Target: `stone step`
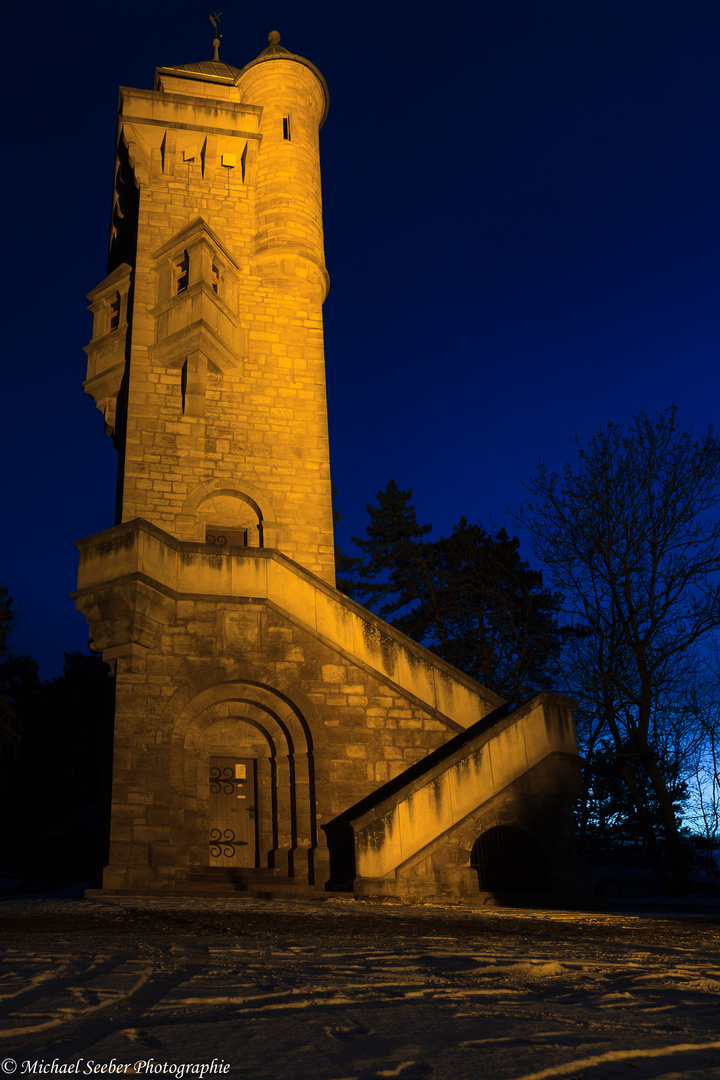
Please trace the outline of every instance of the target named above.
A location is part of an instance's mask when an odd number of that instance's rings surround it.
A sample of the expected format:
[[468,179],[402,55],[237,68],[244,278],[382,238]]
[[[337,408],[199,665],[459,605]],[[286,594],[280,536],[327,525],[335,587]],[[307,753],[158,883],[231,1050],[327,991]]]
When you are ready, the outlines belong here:
[[302,886],[308,884],[291,877],[282,875],[272,869],[262,868],[242,868],[205,867],[190,870],[187,875],[187,880],[195,883],[222,884],[227,884],[237,888],[255,888],[266,885],[276,888],[287,886]]

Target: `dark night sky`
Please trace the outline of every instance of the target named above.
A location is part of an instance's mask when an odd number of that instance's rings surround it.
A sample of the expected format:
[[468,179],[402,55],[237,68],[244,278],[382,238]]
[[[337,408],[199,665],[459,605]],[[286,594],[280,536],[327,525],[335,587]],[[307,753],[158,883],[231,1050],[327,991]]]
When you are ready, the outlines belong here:
[[[327,264],[333,284],[325,308],[332,467],[342,513],[341,542],[365,528],[365,506],[390,477],[414,489],[419,519],[447,532],[460,516],[501,525],[505,503],[516,505],[539,457],[558,468],[572,452],[571,436],[587,437],[599,424],[678,404],[680,422],[702,429],[717,418],[720,262],[720,4],[715,0],[516,0],[346,4],[223,0],[221,58],[240,67],[264,49],[269,29],[280,30],[283,46],[316,62],[330,84],[331,112],[321,135]],[[155,66],[211,58],[210,5],[185,0],[25,6],[5,17],[3,188],[6,280],[4,313],[0,578],[25,612],[16,647],[37,657],[46,676],[60,671],[63,650],[83,647],[88,634],[68,595],[75,585],[77,558],[73,540],[113,524],[114,454],[93,401],[81,392],[91,321],[84,295],[105,276],[118,85],[151,87]]]

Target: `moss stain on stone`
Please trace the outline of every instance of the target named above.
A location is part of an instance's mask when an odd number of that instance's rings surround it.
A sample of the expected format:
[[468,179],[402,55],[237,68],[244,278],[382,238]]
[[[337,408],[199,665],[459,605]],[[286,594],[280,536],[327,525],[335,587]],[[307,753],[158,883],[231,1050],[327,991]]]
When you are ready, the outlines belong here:
[[135,546],[137,533],[133,532],[128,532],[102,542],[93,548],[89,549],[87,555],[91,557],[101,557],[111,556],[126,550],[130,550]]
[[424,656],[417,653],[413,650],[407,648],[405,651],[412,671],[415,672],[418,668],[423,669],[431,681],[436,666]]
[[369,851],[378,852],[383,848],[395,830],[395,824],[396,808],[393,808],[380,819],[372,822],[357,834],[356,842],[357,848],[360,853]]
[[435,805],[435,812],[439,817],[441,814],[445,803],[446,795],[445,775],[443,775],[435,778],[430,785]]
[[[225,563],[226,556],[213,554],[202,555],[202,566],[215,571],[221,571]],[[179,554],[180,564],[184,567],[198,566],[198,557],[197,553],[186,553],[180,552]]]
[[389,636],[382,633],[375,625],[363,620],[361,624],[362,628],[364,643],[369,652],[375,654],[379,652],[384,670],[387,674],[391,674],[396,669],[397,648],[396,644]]

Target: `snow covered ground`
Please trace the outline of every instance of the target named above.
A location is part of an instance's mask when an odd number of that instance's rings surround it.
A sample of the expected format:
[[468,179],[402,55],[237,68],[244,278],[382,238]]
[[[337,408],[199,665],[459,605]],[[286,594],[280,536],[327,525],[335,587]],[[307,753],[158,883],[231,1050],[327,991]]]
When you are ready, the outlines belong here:
[[720,910],[674,917],[636,912],[593,913],[372,905],[334,899],[306,903],[250,900],[102,899],[83,901],[64,899],[0,900],[3,953],[0,1023],[4,1075],[61,1075],[73,1063],[77,1075],[180,1075],[179,1066],[215,1065],[206,1078],[223,1075],[258,1080],[379,1080],[386,1077],[402,1080],[615,1080],[720,1080]]

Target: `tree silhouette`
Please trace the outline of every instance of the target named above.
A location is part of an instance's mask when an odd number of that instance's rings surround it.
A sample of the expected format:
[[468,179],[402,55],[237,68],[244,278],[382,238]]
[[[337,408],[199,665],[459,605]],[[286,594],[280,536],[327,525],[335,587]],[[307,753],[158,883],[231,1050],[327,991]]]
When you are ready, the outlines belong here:
[[543,587],[542,574],[520,558],[519,541],[502,530],[494,535],[462,518],[447,538],[428,540],[432,526],[417,523],[411,489],[401,490],[392,479],[378,495],[377,505],[367,507],[370,519],[365,538],[352,538],[364,557],[354,561],[346,591],[390,620],[402,631],[506,699],[515,702],[556,685],[561,677],[560,659],[567,636],[577,631],[558,624],[561,597]]
[[638,769],[647,777],[660,813],[661,831],[676,889],[688,890],[684,852],[673,798],[655,750],[669,696],[683,694],[686,660],[720,622],[720,524],[711,515],[720,497],[720,442],[710,428],[699,440],[678,427],[674,407],[651,418],[641,411],[626,427],[610,423],[594,435],[585,449],[578,444],[578,461],[557,475],[540,465],[519,518],[530,528],[535,554],[567,599],[567,610],[590,629],[575,655],[575,673],[586,707],[590,709],[601,734],[611,740],[620,770],[644,827],[646,839],[662,876],[658,852],[658,827],[638,779]]

